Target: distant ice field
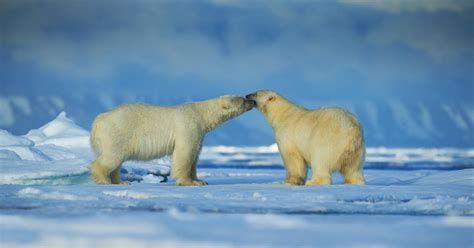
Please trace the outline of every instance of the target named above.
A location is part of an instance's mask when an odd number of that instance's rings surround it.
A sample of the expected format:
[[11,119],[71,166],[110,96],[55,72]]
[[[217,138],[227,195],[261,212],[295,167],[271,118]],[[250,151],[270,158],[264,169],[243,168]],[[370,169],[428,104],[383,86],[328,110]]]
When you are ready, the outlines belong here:
[[317,246],[332,247],[474,247],[474,149],[441,148],[437,149],[413,148],[367,148],[365,171],[367,186],[344,185],[341,175],[334,174],[333,185],[316,187],[295,186],[291,187],[280,184],[286,176],[276,144],[258,147],[240,147],[218,146],[203,147],[198,166],[198,177],[209,182],[209,187],[178,187],[170,176],[170,160],[166,158],[148,162],[126,162],[121,171],[123,179],[131,183],[127,186],[97,185],[91,181],[88,166],[94,158],[89,145],[89,132],[81,128],[61,113],[56,119],[22,136],[16,136],[0,129],[0,243],[9,247],[156,247],[313,247]]

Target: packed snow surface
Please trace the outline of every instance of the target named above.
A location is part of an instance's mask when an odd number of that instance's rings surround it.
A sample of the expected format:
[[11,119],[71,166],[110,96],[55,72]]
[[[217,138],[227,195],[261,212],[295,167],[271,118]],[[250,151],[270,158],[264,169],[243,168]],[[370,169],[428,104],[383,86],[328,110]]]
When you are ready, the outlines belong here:
[[333,185],[320,187],[292,187],[281,185],[286,174],[276,145],[257,147],[238,147],[218,146],[202,148],[197,176],[209,182],[209,187],[178,187],[169,176],[170,160],[166,158],[148,162],[126,162],[121,170],[123,180],[130,181],[130,186],[95,185],[90,179],[88,167],[94,157],[89,144],[89,133],[61,113],[55,120],[21,137],[0,129],[0,243],[8,247],[247,247],[411,247],[472,247],[474,243],[474,149],[368,148],[365,168],[366,186],[344,185],[342,176],[335,174]]

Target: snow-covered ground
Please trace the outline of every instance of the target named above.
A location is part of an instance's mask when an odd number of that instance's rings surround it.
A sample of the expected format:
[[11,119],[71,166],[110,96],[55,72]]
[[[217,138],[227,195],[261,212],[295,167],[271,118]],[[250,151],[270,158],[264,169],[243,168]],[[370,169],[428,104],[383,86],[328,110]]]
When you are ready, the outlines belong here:
[[122,170],[122,178],[131,182],[126,186],[108,186],[96,185],[90,181],[87,167],[93,158],[88,141],[89,133],[69,120],[62,112],[55,120],[23,136],[15,136],[0,129],[0,244],[4,247],[246,247],[316,247],[470,247],[474,246],[474,149],[368,148],[365,169],[367,186],[350,186],[342,184],[342,177],[335,175],[334,185],[321,187],[290,187],[280,184],[285,174],[276,145],[257,147],[231,147],[225,146],[203,147],[197,176],[209,182],[209,187],[177,187],[169,176],[169,158],[148,162],[126,162]]

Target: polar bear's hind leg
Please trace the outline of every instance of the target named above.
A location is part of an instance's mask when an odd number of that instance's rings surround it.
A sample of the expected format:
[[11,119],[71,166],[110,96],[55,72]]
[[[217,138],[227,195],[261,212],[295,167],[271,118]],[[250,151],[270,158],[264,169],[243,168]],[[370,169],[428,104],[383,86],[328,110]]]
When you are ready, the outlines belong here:
[[101,184],[110,184],[111,182],[110,178],[103,166],[102,166],[98,160],[96,160],[91,164],[90,169],[92,176],[92,178],[96,183]]
[[120,169],[121,161],[115,161],[114,159],[110,159],[108,160],[101,156],[91,164],[90,168],[92,175],[93,180],[97,183],[100,184],[106,184],[117,183],[116,177],[115,176],[113,181],[111,177],[112,172],[116,170],[120,171]]
[[118,184],[127,185],[130,184],[126,181],[122,181],[121,178],[120,169],[121,171],[121,166],[120,166],[113,171],[112,171],[110,176],[111,178],[111,183],[114,184]]
[[347,175],[348,174],[344,175],[345,179],[345,183],[348,184],[364,185],[365,183],[364,177],[363,176],[361,172],[357,172]]
[[346,185],[347,184],[354,184],[363,185],[365,184],[365,180],[363,174],[364,152],[365,154],[364,150],[360,150],[349,154],[349,156],[348,156],[343,163],[341,170],[341,174],[344,176]]
[[365,145],[363,140],[361,127],[353,130],[349,137],[350,137],[348,145],[346,148],[346,151],[340,159],[341,167],[340,173],[344,176],[346,184],[357,184],[361,185],[365,184],[365,180],[363,174],[363,169],[365,157]]

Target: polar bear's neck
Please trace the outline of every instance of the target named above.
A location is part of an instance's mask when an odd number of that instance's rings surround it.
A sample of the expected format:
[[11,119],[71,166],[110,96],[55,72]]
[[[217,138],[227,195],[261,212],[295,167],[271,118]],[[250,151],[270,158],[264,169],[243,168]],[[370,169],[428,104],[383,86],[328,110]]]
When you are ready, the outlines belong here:
[[235,116],[229,111],[224,110],[220,104],[216,104],[215,100],[207,100],[209,101],[196,102],[194,106],[203,120],[203,127],[206,132],[209,132],[216,128],[221,124]]
[[265,113],[267,120],[272,127],[274,129],[278,129],[281,123],[285,124],[286,122],[282,120],[286,120],[290,118],[297,113],[303,111],[305,111],[305,109],[293,103],[286,99],[281,98],[277,100],[277,101],[267,108]]

